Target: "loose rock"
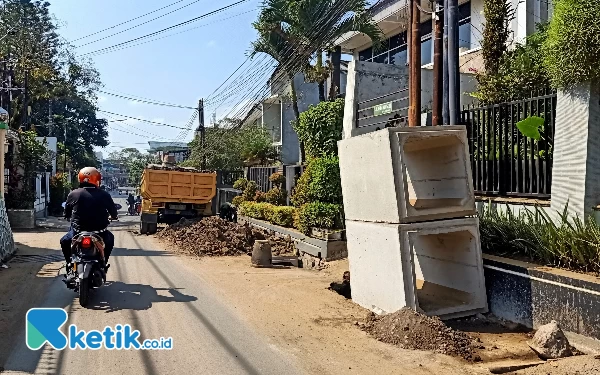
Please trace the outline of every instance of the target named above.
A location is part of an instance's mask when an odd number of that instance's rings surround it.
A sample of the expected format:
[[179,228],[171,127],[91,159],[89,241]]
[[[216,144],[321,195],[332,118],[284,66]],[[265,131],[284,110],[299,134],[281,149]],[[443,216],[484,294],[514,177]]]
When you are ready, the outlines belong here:
[[560,327],[556,321],[552,321],[551,323],[541,326],[537,331],[533,338],[528,344],[538,355],[541,359],[554,359],[567,357],[573,355],[569,342]]

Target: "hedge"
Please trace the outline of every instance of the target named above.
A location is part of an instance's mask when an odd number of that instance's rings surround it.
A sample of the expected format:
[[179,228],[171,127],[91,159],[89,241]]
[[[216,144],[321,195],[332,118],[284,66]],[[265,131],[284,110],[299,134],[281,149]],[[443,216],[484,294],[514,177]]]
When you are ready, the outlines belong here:
[[312,159],[304,172],[298,181],[296,188],[292,197],[293,206],[300,207],[305,204],[313,202],[319,202],[337,204],[342,204],[342,192],[341,181],[338,157],[324,157]]
[[278,206],[267,203],[260,203],[249,201],[247,201],[240,204],[239,209],[239,214],[260,220],[265,220],[277,225],[285,227],[293,227],[294,223],[294,218],[296,209],[294,207],[286,206]]
[[344,109],[344,99],[338,99],[331,102],[322,102],[315,106],[310,106],[308,110],[301,113],[298,121],[293,124],[295,130],[298,135],[299,140],[304,143],[307,156],[310,158],[315,157],[337,155],[337,141],[341,140],[342,136]]
[[342,227],[342,205],[319,202],[314,202],[312,203],[308,203],[299,208],[295,220],[295,227],[306,235],[310,234],[311,228],[336,229]]

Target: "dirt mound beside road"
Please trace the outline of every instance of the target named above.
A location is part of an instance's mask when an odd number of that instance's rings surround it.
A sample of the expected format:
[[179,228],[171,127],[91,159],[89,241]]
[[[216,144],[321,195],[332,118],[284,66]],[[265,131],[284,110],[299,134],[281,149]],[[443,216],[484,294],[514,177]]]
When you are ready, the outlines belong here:
[[224,220],[215,216],[197,220],[190,220],[182,219],[177,223],[169,226],[158,234],[159,238],[186,252],[201,256],[228,256],[246,254],[251,254],[255,240],[270,240],[273,255],[290,254],[294,253],[294,244],[291,239],[280,237],[274,234],[246,225],[242,225]]
[[437,317],[430,317],[420,314],[409,308],[404,308],[394,313],[380,316],[371,313],[368,317],[363,329],[382,342],[393,344],[405,349],[416,350],[425,350],[460,357],[470,361],[479,361],[478,357],[474,354],[473,339],[464,332],[454,330],[446,325]]

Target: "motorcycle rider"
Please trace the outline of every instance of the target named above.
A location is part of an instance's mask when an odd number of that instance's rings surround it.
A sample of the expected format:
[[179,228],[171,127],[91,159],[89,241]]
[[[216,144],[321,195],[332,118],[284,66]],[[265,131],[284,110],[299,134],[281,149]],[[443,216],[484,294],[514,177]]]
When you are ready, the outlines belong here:
[[71,243],[74,236],[79,233],[84,231],[101,232],[97,234],[103,239],[105,245],[104,252],[106,269],[108,269],[108,261],[114,246],[114,235],[106,229],[109,224],[108,214],[114,220],[118,220],[118,213],[112,198],[109,193],[99,188],[101,180],[101,174],[95,167],[86,167],[81,169],[78,176],[80,184],[79,188],[71,191],[67,198],[65,209],[65,218],[70,219],[71,223],[71,228],[60,240],[62,251],[69,268],[71,259]]
[[133,216],[134,212],[135,199],[132,193],[129,193],[127,200],[128,206],[128,213]]

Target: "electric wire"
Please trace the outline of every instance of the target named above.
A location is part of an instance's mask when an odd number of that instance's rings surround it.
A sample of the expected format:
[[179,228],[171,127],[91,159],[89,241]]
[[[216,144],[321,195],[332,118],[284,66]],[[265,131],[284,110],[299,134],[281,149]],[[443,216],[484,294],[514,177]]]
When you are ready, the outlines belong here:
[[113,48],[121,46],[141,40],[150,37],[161,34],[167,31],[180,27],[184,26],[202,19],[224,11],[234,7],[250,0],[240,0],[230,4],[212,11],[203,14],[199,16],[183,22],[173,25],[151,33],[138,37],[132,39],[124,42],[119,43],[109,47],[102,48],[98,50],[85,53],[79,56],[86,56],[91,55],[98,52],[102,52]]
[[133,26],[117,32],[103,37],[83,44],[77,46],[74,48],[80,48],[104,40],[131,30],[159,19],[176,12],[197,3],[203,0],[195,0],[195,1],[173,10],[156,17]]

